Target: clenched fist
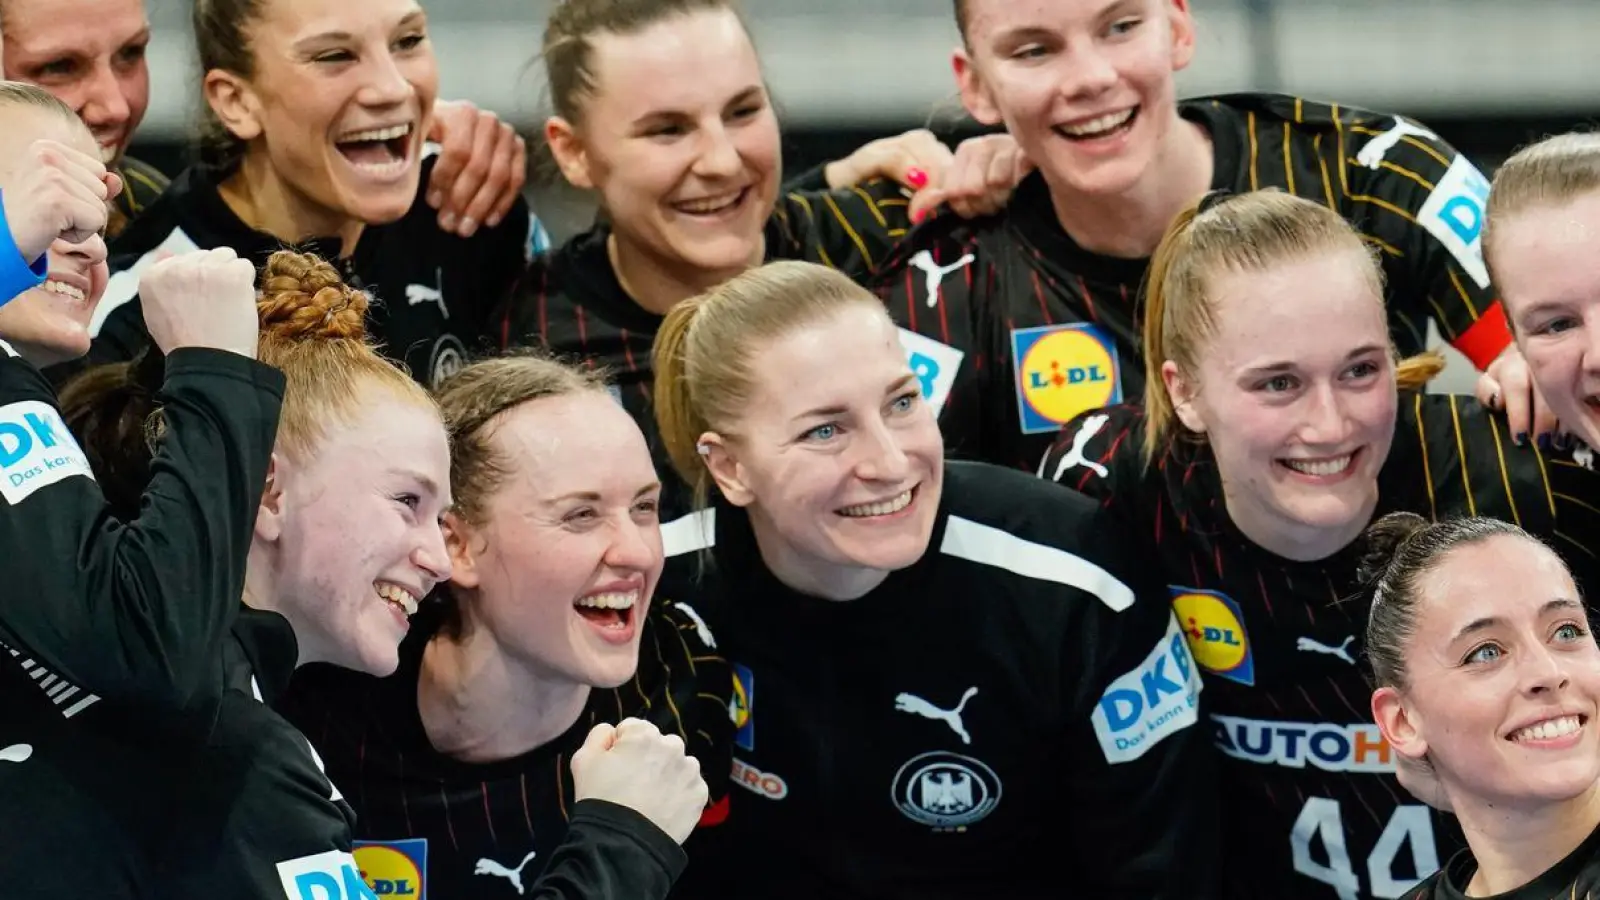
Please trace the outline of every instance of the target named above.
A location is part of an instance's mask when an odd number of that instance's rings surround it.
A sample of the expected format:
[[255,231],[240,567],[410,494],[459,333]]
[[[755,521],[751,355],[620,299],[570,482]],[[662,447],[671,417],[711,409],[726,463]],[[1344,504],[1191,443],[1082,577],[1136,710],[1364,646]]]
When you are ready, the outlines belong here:
[[29,160],[18,167],[18,178],[3,194],[4,212],[13,240],[24,259],[30,262],[42,256],[58,238],[76,245],[98,234],[106,227],[109,201],[121,192],[121,178],[108,170],[100,160],[64,144],[40,139],[29,146]]
[[574,754],[571,763],[576,799],[602,799],[637,811],[680,844],[690,835],[704,810],[709,793],[696,760],[686,754],[684,742],[676,735],[663,735],[654,725],[639,719],[627,718],[615,727],[603,724],[592,729],[582,748]]
[[167,354],[183,347],[205,347],[229,351],[254,358],[258,348],[259,324],[256,302],[256,272],[254,266],[230,249],[224,248],[177,255],[156,263],[143,273],[140,282],[141,303],[148,330],[157,347]]

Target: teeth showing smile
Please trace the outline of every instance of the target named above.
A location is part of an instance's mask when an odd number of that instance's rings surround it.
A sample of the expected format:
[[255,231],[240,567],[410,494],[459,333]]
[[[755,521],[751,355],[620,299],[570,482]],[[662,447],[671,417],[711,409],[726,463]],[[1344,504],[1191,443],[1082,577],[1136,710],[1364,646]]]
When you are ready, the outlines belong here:
[[387,602],[395,606],[409,618],[416,613],[419,607],[419,602],[417,597],[405,589],[395,585],[383,583],[374,585],[379,596]]
[[695,215],[708,215],[718,213],[730,208],[737,204],[744,195],[743,189],[732,193],[710,198],[679,202],[674,204],[674,208],[685,213]]
[[638,598],[638,591],[628,591],[630,592],[608,593],[598,594],[579,598],[575,605],[581,607],[596,609],[627,610],[633,607]]
[[383,141],[399,139],[408,136],[411,132],[413,126],[409,123],[398,125],[350,133],[343,135],[339,138],[339,143],[356,142]]
[[1111,131],[1125,123],[1133,116],[1135,109],[1130,109],[1122,112],[1105,115],[1082,123],[1057,126],[1061,131],[1074,137],[1083,137],[1096,136]]
[[1316,477],[1324,477],[1336,475],[1345,471],[1353,459],[1354,454],[1348,454],[1344,456],[1329,460],[1282,460],[1286,466],[1300,473]]
[[1577,732],[1583,726],[1580,717],[1573,715],[1547,720],[1518,730],[1510,735],[1510,740],[1517,742],[1536,740],[1550,740]]
[[847,507],[837,511],[843,516],[855,518],[865,518],[890,515],[903,510],[911,502],[913,491],[907,490],[891,500],[880,502]]
[[71,300],[82,302],[86,299],[85,293],[77,287],[55,280],[47,280],[43,287],[46,291],[57,294]]

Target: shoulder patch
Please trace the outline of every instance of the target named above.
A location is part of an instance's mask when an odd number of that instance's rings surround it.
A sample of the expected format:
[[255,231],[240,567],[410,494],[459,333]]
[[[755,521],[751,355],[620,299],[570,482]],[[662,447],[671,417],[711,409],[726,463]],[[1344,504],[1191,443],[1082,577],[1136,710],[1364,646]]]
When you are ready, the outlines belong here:
[[74,476],[94,477],[88,460],[55,408],[41,401],[27,400],[0,406],[0,495],[14,506],[38,490]]
[[1450,253],[1479,288],[1488,288],[1490,281],[1482,253],[1481,238],[1490,183],[1466,157],[1458,154],[1423,205],[1417,216],[1418,220]]

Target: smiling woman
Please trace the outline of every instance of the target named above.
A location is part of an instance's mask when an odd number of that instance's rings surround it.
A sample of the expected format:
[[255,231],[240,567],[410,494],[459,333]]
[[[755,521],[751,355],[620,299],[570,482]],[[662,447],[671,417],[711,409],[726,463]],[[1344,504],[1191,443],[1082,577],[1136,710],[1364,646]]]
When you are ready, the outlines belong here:
[[387,305],[370,324],[372,333],[423,383],[433,383],[459,368],[483,338],[490,310],[508,291],[530,253],[532,221],[521,199],[504,221],[463,238],[445,231],[424,195],[435,160],[424,147],[433,128],[438,72],[425,12],[414,0],[198,0],[192,14],[211,144],[206,161],[183,172],[170,188],[112,248],[114,276],[95,322],[92,363],[129,360],[148,343],[137,300],[136,271],[175,248],[229,246],[259,265],[286,244],[338,263],[342,274]]
[[0,36],[4,43],[3,70],[6,79],[36,84],[63,101],[88,125],[99,147],[101,158],[121,174],[126,188],[116,199],[117,212],[108,229],[113,238],[131,219],[157,198],[168,182],[159,172],[124,155],[149,106],[149,74],[145,56],[151,33],[142,0],[7,0],[0,4]]
[[1487,896],[1517,900],[1566,896],[1589,897],[1600,887],[1600,681],[1600,656],[1583,600],[1570,572],[1552,548],[1513,525],[1491,519],[1467,518],[1431,524],[1415,515],[1395,514],[1373,525],[1363,573],[1370,614],[1366,630],[1376,683],[1370,707],[1385,738],[1397,753],[1430,768],[1466,834],[1469,847],[1406,898],[1410,900],[1455,900]]
[[[1224,755],[1224,792],[1249,801],[1224,807],[1223,867],[1226,897],[1391,897],[1433,871],[1455,844],[1424,806],[1405,803],[1366,711],[1350,702],[1368,691],[1359,668],[1365,609],[1341,599],[1356,595],[1356,546],[1373,518],[1397,510],[1433,517],[1461,513],[1503,516],[1555,545],[1585,575],[1600,575],[1593,548],[1600,537],[1600,518],[1589,502],[1600,482],[1568,455],[1515,446],[1504,420],[1470,398],[1419,392],[1440,362],[1430,356],[1397,361],[1389,340],[1378,261],[1354,228],[1325,206],[1275,190],[1236,195],[1215,193],[1178,216],[1152,258],[1144,327],[1145,406],[1093,410],[1068,423],[1039,472],[1132,517],[1153,548],[1201,671]],[[1344,847],[1343,854],[1319,856],[1318,844]]]
[[1008,469],[945,460],[938,428],[882,303],[841,273],[808,263],[779,261],[749,271],[672,309],[655,341],[656,416],[679,476],[711,497],[706,510],[664,526],[669,586],[695,599],[740,679],[731,824],[708,859],[688,873],[698,898],[1046,896],[1061,892],[1061,871],[1071,872],[1075,897],[1207,898],[1209,891],[1211,781],[1197,714],[1197,680],[1163,586],[1133,560],[1120,525],[1084,498]]

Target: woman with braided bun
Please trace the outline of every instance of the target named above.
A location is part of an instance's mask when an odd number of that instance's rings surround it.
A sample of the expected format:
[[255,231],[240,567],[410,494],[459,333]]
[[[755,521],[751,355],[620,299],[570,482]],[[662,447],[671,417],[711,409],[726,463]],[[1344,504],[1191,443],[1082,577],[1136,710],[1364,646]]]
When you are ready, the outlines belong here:
[[[381,357],[365,335],[369,297],[343,283],[333,266],[312,256],[280,251],[269,259],[261,274],[259,360],[283,372],[286,384],[281,420],[250,542],[240,611],[221,653],[226,691],[206,747],[187,760],[168,814],[184,823],[162,849],[163,896],[290,897],[369,896],[351,852],[355,813],[326,775],[310,741],[268,705],[278,699],[298,666],[322,662],[381,677],[391,674],[417,603],[452,572],[440,525],[451,501],[449,448],[441,412],[430,395],[397,364]],[[608,801],[650,815],[679,796],[648,782],[694,763],[646,722],[623,723],[594,730],[572,761],[577,783],[568,839],[551,854],[546,875],[532,897],[661,896],[670,885],[651,853],[664,839],[648,821],[603,808]],[[159,357],[103,371],[90,369],[72,388],[64,418],[78,424],[139,422],[159,434],[161,418],[147,405],[152,392],[126,386],[130,377],[149,377],[159,370]],[[113,428],[79,435],[107,481],[136,476],[148,447]],[[695,816],[705,799],[703,783],[680,802]],[[116,490],[129,495],[137,486],[118,483]]]

